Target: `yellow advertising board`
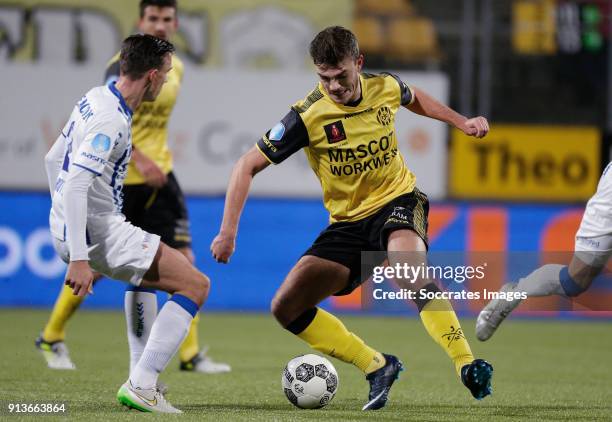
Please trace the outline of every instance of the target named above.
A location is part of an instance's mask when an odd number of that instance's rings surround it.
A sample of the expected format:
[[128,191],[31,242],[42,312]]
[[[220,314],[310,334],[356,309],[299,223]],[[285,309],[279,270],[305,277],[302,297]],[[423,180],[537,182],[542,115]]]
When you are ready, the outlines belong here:
[[584,201],[594,193],[600,174],[600,132],[594,127],[537,126],[525,125],[493,125],[488,135],[482,139],[468,137],[458,130],[453,130],[451,147],[449,181],[450,194],[455,198],[554,201]]

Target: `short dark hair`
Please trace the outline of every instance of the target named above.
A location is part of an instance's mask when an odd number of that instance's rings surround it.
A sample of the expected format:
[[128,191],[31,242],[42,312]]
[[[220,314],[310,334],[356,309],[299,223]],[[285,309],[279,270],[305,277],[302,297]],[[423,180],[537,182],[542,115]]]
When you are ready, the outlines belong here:
[[161,69],[164,56],[169,53],[173,53],[175,49],[172,43],[154,36],[145,34],[138,34],[130,36],[123,41],[120,56],[120,71],[121,75],[125,75],[133,80],[139,79],[148,71],[152,69]]
[[171,7],[177,10],[177,0],[141,0],[139,5],[140,11],[140,18],[144,17],[144,13],[147,6],[154,6],[162,8],[165,7]]
[[323,64],[327,65],[334,66],[343,61],[346,57],[350,57],[355,60],[360,56],[359,48],[357,40],[354,34],[349,30],[340,26],[332,26],[326,28],[317,34],[310,44],[310,54],[315,65],[319,65]]

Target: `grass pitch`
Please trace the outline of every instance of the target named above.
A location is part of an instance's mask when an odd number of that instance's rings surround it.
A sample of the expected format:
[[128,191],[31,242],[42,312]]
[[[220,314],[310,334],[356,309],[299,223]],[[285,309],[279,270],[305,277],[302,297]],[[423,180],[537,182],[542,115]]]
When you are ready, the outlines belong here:
[[[200,326],[201,343],[211,345],[211,355],[218,360],[229,362],[234,370],[229,374],[207,375],[179,372],[176,357],[161,378],[170,386],[169,401],[186,413],[178,416],[147,415],[152,419],[235,421],[272,420],[376,421],[549,420],[612,420],[612,324],[608,322],[570,322],[511,320],[487,344],[475,340],[472,320],[463,320],[463,327],[477,356],[489,360],[495,367],[493,396],[479,402],[473,399],[457,378],[449,360],[441,349],[427,336],[418,319],[358,317],[342,317],[346,324],[374,347],[385,352],[397,354],[405,363],[406,370],[392,390],[388,407],[376,412],[361,412],[360,408],[366,401],[368,388],[363,376],[358,370],[334,359],[340,382],[338,393],[329,406],[320,410],[301,410],[293,407],[286,399],[280,389],[281,370],[290,358],[310,351],[306,345],[277,326],[271,316],[255,314],[203,314]],[[116,402],[115,393],[127,377],[128,355],[123,313],[81,311],[69,322],[67,343],[78,369],[74,371],[50,371],[32,344],[49,312],[40,310],[0,310],[1,337],[0,358],[0,419],[9,420],[29,419],[25,416],[8,416],[7,403],[67,403],[67,413],[62,418],[97,421],[106,420],[133,420],[144,416],[134,411],[127,411]]]

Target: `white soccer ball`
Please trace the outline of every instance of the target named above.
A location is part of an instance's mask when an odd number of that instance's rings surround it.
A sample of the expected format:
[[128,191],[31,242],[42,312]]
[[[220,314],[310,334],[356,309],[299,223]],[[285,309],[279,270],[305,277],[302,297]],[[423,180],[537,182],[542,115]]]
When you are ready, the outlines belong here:
[[321,408],[325,406],[332,400],[336,393],[338,388],[338,376],[336,370],[329,360],[323,357],[313,354],[306,354],[295,358],[289,361],[284,369],[282,376],[282,389],[288,400],[297,407],[305,409],[310,409]]

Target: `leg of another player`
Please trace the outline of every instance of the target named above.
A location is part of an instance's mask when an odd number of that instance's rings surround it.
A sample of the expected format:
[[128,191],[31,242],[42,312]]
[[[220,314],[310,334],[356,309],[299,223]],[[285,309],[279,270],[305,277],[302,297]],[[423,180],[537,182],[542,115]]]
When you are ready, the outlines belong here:
[[[520,279],[518,283],[507,283],[502,286],[501,291],[506,292],[525,292],[528,297],[538,297],[556,295],[572,298],[579,295],[589,288],[595,278],[601,273],[611,252],[582,252],[575,252],[568,266],[557,264],[547,264],[535,270],[525,277]],[[478,316],[476,324],[476,332],[478,340],[485,341],[489,339],[509,314],[523,301],[519,298],[510,301],[503,299],[495,299],[488,303]]]
[[[66,325],[68,321],[80,306],[84,299],[84,297],[74,295],[71,287],[64,285],[61,290],[58,296],[48,320],[41,335],[36,339],[35,344],[44,356],[49,368],[54,369],[77,369],[71,360],[69,354],[68,349],[64,342]],[[97,272],[94,276],[94,283],[98,281],[103,276]]]
[[[558,295],[570,297],[575,297],[588,289],[594,280],[601,272],[605,264],[592,258],[590,252],[582,252],[583,255],[582,259],[575,252],[569,265],[565,266],[558,264],[548,264],[541,267],[534,271],[524,278],[520,279],[515,288],[516,291],[523,291],[527,293],[527,296],[541,296]],[[588,261],[592,263],[585,263],[583,260]]]
[[303,256],[290,272],[272,300],[271,309],[274,316],[282,326],[309,344],[313,349],[354,365],[366,374],[371,386],[368,401],[362,410],[376,410],[385,406],[391,386],[403,368],[402,364],[395,356],[384,355],[365,344],[363,340],[348,330],[340,320],[330,313],[315,306],[323,300],[346,287],[349,280],[350,270],[342,265],[316,256]]
[[205,300],[208,294],[210,283],[209,279],[195,268],[180,252],[161,243],[151,267],[144,277],[140,287],[165,291],[172,295],[162,308],[154,322],[147,342],[140,359],[131,373],[130,378],[133,385],[142,389],[152,389],[156,386],[158,374],[162,372],[183,341],[186,335],[193,318]]
[[[480,399],[491,393],[490,380],[492,373],[491,365],[480,359],[475,360],[450,301],[443,299],[422,300],[417,296],[416,303],[423,325],[430,336],[447,354],[451,359],[458,375],[475,398]],[[426,263],[426,246],[422,239],[413,230],[403,229],[393,231],[389,236],[387,246],[389,263],[392,267],[397,264],[418,267]],[[396,279],[397,283],[403,288],[416,291],[423,289],[432,292],[440,291],[436,285],[428,279],[417,280],[414,284],[402,279]]]
[[[207,347],[200,351],[198,332],[198,328],[200,320],[199,312],[194,318],[189,329],[187,336],[179,349],[180,369],[186,371],[191,371],[209,374],[231,372],[231,366],[225,363],[214,361],[211,357],[207,355]],[[190,246],[177,248],[188,260],[191,264],[195,264],[195,257]]]

